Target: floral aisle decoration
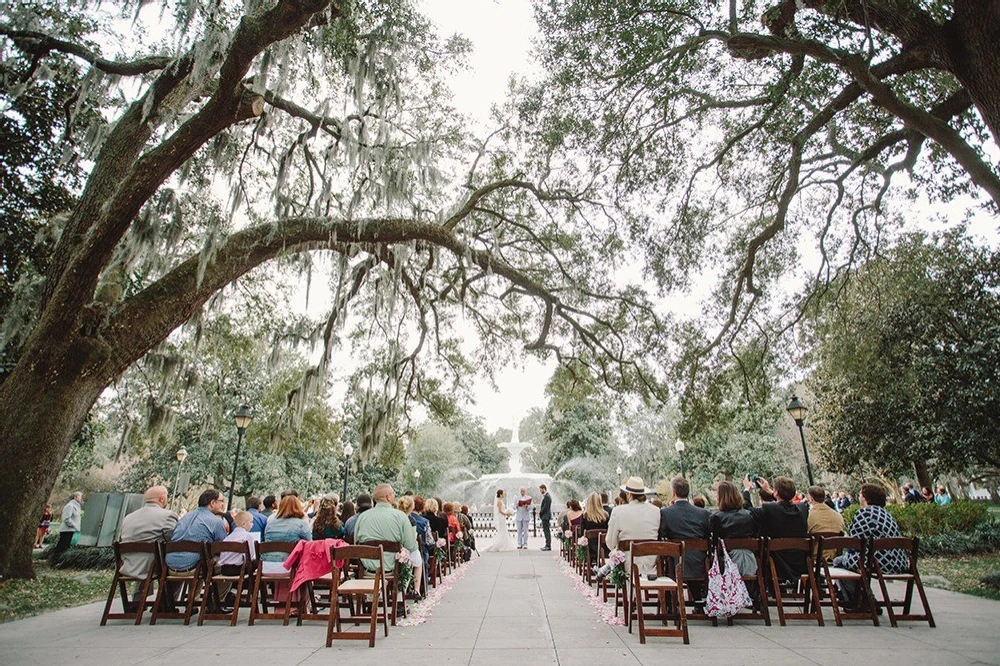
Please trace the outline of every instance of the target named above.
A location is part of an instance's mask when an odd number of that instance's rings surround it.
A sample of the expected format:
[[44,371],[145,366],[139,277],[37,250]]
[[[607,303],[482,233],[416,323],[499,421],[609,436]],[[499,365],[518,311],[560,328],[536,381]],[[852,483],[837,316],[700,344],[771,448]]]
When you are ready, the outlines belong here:
[[408,611],[406,618],[402,618],[397,621],[398,626],[416,626],[424,623],[431,617],[433,609],[437,606],[458,580],[465,576],[475,560],[459,564],[450,574],[439,580],[437,587],[429,589],[423,600],[414,604]]
[[588,540],[585,536],[581,536],[577,541],[577,551],[576,553],[578,561],[585,561],[587,558],[587,552]]
[[409,590],[413,582],[413,569],[410,560],[411,554],[406,548],[401,548],[400,552],[396,554],[396,559],[398,566],[397,581],[404,594]]
[[434,555],[440,563],[441,562],[445,561],[447,557],[445,550],[447,543],[446,538],[438,538],[435,547]]
[[622,613],[616,614],[614,605],[603,601],[600,589],[594,590],[584,582],[574,568],[564,560],[559,559],[557,565],[562,573],[569,578],[574,588],[580,592],[604,623],[614,626],[625,626],[626,622]]
[[626,555],[621,551],[617,549],[611,551],[608,558],[608,562],[611,566],[608,576],[608,580],[616,589],[620,589],[624,587],[627,580],[627,575],[625,569]]
[[569,550],[572,546],[572,538],[573,534],[572,530],[565,530],[563,534],[563,550]]

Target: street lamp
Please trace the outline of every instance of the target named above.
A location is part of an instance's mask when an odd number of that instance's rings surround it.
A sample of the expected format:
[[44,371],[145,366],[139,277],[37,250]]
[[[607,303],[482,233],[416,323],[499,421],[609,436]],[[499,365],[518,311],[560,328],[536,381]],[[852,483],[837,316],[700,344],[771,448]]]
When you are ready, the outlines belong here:
[[685,475],[684,460],[683,455],[685,448],[685,444],[679,437],[675,443],[674,447],[679,456],[680,468],[680,473],[683,478]]
[[231,510],[233,505],[233,497],[237,472],[240,451],[245,431],[246,428],[253,418],[248,405],[242,404],[234,415],[234,422],[237,428],[238,436],[238,441],[234,461],[234,465],[230,488],[228,496],[227,510]]
[[182,465],[188,454],[185,447],[183,445],[176,451],[176,458],[178,462],[178,469],[175,481],[171,506],[173,506],[177,499],[177,495],[179,484],[179,479]]
[[348,483],[350,459],[354,451],[352,446],[350,443],[346,443],[343,448],[343,450],[345,457],[344,482],[343,489],[343,495],[344,501],[348,496],[347,494],[348,490]]
[[419,493],[420,481],[421,473],[419,469],[414,470],[415,488],[415,492]]
[[799,431],[807,470],[807,474],[810,486],[814,485],[812,470],[804,435],[803,424],[805,415],[808,409],[804,404],[800,402],[797,396],[793,394],[789,403],[786,409],[795,421]]

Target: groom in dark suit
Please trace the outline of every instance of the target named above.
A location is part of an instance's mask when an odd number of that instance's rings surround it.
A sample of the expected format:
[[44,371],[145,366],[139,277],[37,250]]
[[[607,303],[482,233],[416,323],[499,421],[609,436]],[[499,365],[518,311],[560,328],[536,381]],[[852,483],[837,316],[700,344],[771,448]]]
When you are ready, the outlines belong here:
[[545,484],[538,486],[542,496],[541,504],[538,516],[541,521],[545,544],[540,550],[551,551],[551,535],[550,522],[552,517],[551,508],[552,501],[550,493],[549,495]]

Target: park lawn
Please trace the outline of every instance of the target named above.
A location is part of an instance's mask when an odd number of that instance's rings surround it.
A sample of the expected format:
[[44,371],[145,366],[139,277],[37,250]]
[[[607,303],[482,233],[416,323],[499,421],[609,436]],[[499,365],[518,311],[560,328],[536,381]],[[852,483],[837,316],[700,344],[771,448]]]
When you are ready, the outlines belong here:
[[39,614],[47,611],[81,605],[106,599],[113,574],[113,570],[52,570],[44,560],[35,560],[37,578],[33,580],[11,580],[0,582],[0,623]]
[[990,573],[1000,574],[1000,553],[921,558],[918,567],[925,586],[946,589],[996,600],[1000,600],[1000,590],[985,586],[979,579]]

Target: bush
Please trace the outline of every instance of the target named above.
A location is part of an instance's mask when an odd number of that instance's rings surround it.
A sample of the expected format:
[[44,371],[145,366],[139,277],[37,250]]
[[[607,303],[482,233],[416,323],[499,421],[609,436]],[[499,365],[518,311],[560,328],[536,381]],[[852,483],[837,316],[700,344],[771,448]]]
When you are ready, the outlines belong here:
[[[989,506],[985,503],[969,500],[957,500],[946,506],[941,506],[934,503],[924,503],[905,505],[889,505],[887,508],[899,524],[901,534],[905,536],[916,536],[922,539],[950,533],[970,533],[980,526],[990,522]],[[845,524],[849,527],[852,520],[860,505],[851,505],[844,513]]]
[[1000,572],[994,572],[986,575],[981,578],[980,581],[983,585],[991,589],[1000,590]]
[[919,553],[920,557],[937,556],[961,555],[996,551],[1000,550],[1000,522],[994,521],[989,521],[980,524],[968,532],[944,532],[940,534],[921,538],[919,544]]
[[71,547],[54,560],[50,557],[50,565],[55,568],[62,569],[70,568],[75,569],[112,569],[116,566],[113,547]]

